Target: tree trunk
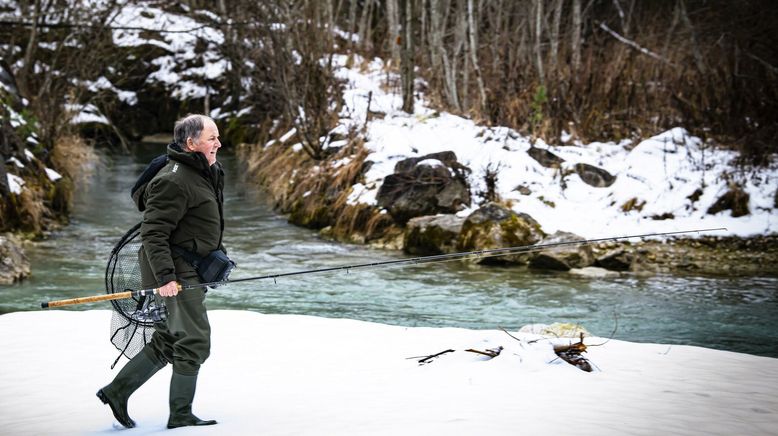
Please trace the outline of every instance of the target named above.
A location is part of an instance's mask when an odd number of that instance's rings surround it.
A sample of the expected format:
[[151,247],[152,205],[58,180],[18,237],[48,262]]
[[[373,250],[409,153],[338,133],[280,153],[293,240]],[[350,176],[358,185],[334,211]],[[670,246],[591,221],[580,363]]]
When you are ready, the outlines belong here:
[[582,25],[581,8],[581,0],[573,0],[572,22],[571,60],[574,80],[576,80],[577,74],[574,74],[580,69],[581,59],[581,29]]
[[556,0],[550,39],[551,39],[551,48],[550,59],[551,73],[554,77],[559,76],[557,69],[558,69],[558,52],[560,40],[559,36],[560,34],[561,19],[564,1],[565,0]]
[[708,72],[699,46],[694,28],[688,16],[686,9],[684,0],[679,0],[679,8],[682,20],[690,33],[691,46],[695,61],[698,71],[704,75]]
[[394,66],[400,64],[400,31],[397,0],[386,0],[387,30],[387,38],[392,59],[392,65]]
[[[465,0],[459,0],[457,3],[454,34],[455,35],[454,46],[454,50],[452,58],[452,80],[456,83],[458,75],[457,73],[459,65],[460,54],[466,50],[467,36],[466,5]],[[462,76],[460,92],[459,95],[461,96],[460,103],[461,110],[467,110],[468,106],[469,85],[468,62],[466,57],[462,58]]]
[[35,0],[33,6],[32,27],[31,25],[29,40],[26,48],[22,67],[17,75],[17,80],[19,87],[20,94],[26,98],[30,98],[33,94],[31,89],[32,85],[28,79],[33,76],[33,65],[38,43],[37,39],[38,35],[38,23],[41,5],[39,0]]
[[348,34],[349,39],[348,43],[349,47],[351,53],[353,53],[355,48],[354,37],[353,37],[356,31],[356,22],[357,4],[358,0],[350,0],[349,8],[348,23]]
[[478,60],[477,52],[478,48],[476,36],[477,30],[473,16],[473,0],[467,0],[467,13],[470,47],[470,58],[476,77],[479,93],[480,100],[479,101],[479,111],[486,109],[486,95],[481,71]]
[[374,0],[366,0],[362,10],[362,14],[360,18],[359,31],[359,38],[362,49],[368,52],[372,47],[370,40],[370,31],[372,27],[370,18],[372,13]]
[[545,77],[543,64],[541,47],[543,12],[543,0],[533,0],[535,11],[535,44],[536,66],[541,85],[545,83]]
[[449,104],[457,111],[461,111],[461,107],[459,103],[457,87],[455,77],[454,70],[450,62],[448,54],[443,43],[443,36],[445,32],[445,25],[446,21],[442,14],[443,10],[447,9],[449,4],[448,0],[430,0],[430,37],[432,41],[430,45],[432,57],[437,61],[432,65],[443,66],[443,81],[446,98]]
[[412,114],[414,110],[414,61],[413,28],[412,24],[413,8],[413,0],[401,0],[400,4],[401,8],[402,40],[401,71],[402,93],[403,103],[402,110],[407,113]]

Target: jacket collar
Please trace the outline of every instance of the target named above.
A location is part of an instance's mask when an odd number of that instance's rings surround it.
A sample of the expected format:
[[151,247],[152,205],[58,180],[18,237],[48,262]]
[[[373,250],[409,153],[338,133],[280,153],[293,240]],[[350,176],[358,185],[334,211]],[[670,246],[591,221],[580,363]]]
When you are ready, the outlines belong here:
[[210,166],[206,158],[202,153],[196,152],[188,152],[183,150],[177,143],[173,142],[167,146],[167,153],[169,158],[178,162],[186,165],[206,174],[210,174]]

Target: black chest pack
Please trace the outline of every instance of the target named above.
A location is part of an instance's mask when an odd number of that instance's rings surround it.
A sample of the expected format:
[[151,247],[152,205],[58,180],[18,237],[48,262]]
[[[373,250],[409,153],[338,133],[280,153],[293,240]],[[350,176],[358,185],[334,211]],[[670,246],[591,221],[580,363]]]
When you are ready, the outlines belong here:
[[[171,244],[171,249],[193,267],[203,283],[214,283],[227,281],[230,273],[238,265],[228,257],[225,252],[220,249],[212,251],[204,257],[183,248],[177,245]],[[140,176],[131,190],[131,196],[134,198],[139,189],[152,180],[157,173],[166,165],[169,159],[167,155],[163,154],[153,159]],[[146,208],[142,201],[138,201],[139,207],[142,211]],[[209,285],[214,288],[219,285]]]

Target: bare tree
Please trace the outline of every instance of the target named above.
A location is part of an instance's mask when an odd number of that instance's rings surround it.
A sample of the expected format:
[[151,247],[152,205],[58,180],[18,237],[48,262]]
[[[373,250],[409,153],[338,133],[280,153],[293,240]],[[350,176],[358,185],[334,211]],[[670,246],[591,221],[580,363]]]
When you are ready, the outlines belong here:
[[400,49],[401,28],[398,0],[386,0],[387,35],[388,42],[390,50],[392,62],[393,65],[399,65],[401,56]]
[[402,31],[401,73],[403,105],[401,109],[407,113],[413,113],[414,109],[414,48],[413,25],[413,20],[414,0],[400,0]]
[[572,5],[572,15],[571,60],[574,81],[581,64],[581,32],[582,28],[581,5],[581,0],[573,0]]
[[534,29],[534,41],[536,61],[536,66],[540,83],[543,84],[545,81],[545,77],[543,64],[542,47],[543,19],[543,0],[533,0],[533,8],[535,12]]
[[467,10],[468,28],[470,47],[470,58],[476,77],[479,95],[479,111],[484,109],[486,106],[486,95],[481,70],[478,60],[478,46],[476,37],[478,29],[475,24],[475,21],[473,17],[473,0],[467,0]]

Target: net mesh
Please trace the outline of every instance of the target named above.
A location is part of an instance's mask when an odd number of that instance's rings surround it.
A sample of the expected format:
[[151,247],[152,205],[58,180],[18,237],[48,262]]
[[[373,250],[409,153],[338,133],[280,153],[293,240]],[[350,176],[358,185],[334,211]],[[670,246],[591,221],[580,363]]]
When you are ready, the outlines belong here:
[[[114,363],[113,367],[122,355],[130,359],[136,355],[150,340],[153,332],[155,322],[163,321],[166,313],[163,301],[151,295],[111,300],[113,310],[110,328],[110,339],[112,343],[121,353]],[[142,246],[140,236],[140,222],[132,228],[117,242],[112,251],[106,269],[106,290],[109,294],[141,289],[142,284],[138,253]]]

